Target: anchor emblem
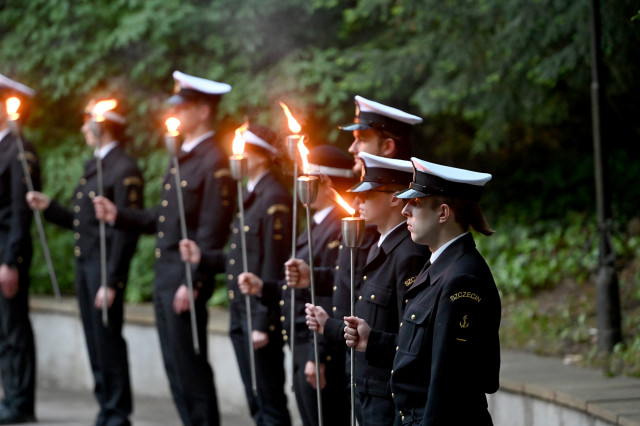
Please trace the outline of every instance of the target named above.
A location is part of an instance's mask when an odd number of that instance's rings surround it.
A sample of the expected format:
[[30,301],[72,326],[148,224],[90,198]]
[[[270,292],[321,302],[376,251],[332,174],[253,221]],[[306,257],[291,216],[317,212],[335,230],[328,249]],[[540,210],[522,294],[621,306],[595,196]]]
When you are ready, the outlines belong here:
[[459,324],[461,328],[465,328],[469,327],[469,323],[467,321],[468,314],[463,317],[463,321],[459,323]]

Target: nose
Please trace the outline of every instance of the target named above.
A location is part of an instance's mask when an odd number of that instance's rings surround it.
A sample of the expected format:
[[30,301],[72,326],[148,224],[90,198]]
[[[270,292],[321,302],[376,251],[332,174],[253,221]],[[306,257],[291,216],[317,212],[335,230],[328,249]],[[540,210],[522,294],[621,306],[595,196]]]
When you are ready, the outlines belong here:
[[348,150],[348,152],[352,154],[353,155],[357,155],[359,151],[358,152],[357,145],[357,139],[354,138],[354,140],[350,146]]
[[403,216],[407,217],[408,218],[412,216],[412,211],[413,207],[409,201],[404,207],[402,211]]

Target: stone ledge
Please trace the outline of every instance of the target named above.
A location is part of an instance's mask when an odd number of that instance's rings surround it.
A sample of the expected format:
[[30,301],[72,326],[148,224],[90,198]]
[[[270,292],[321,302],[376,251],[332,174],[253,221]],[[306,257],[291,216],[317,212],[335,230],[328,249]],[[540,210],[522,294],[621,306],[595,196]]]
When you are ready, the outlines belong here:
[[[30,307],[34,312],[49,313],[56,313],[61,315],[79,317],[79,309],[76,298],[71,296],[63,296],[59,302],[49,296],[36,296],[30,296]],[[155,326],[155,317],[152,303],[132,304],[126,303],[124,311],[125,319],[125,323],[129,324],[147,326]],[[209,307],[209,320],[208,327],[209,333],[216,334],[228,334],[229,314],[227,308]]]
[[606,377],[600,371],[564,365],[561,360],[536,356],[507,350],[502,350],[501,390],[538,399],[579,411],[614,425],[640,426],[640,380],[627,377]]

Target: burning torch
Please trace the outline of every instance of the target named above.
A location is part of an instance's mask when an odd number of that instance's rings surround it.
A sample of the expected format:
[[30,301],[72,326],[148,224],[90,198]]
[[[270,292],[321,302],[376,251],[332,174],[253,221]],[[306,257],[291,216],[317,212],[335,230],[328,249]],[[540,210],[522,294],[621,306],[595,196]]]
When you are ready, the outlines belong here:
[[[27,162],[23,141],[21,135],[18,121],[19,117],[18,111],[20,104],[20,100],[16,97],[12,97],[6,100],[6,110],[9,118],[8,123],[10,130],[16,139],[19,151],[21,163],[28,191],[30,192],[34,191],[33,183]],[[41,212],[37,209],[34,214],[40,240],[50,277],[56,299],[61,300],[60,292],[47,241],[42,222]]]
[[[248,264],[247,257],[243,199],[242,194],[242,180],[247,176],[248,170],[247,158],[243,156],[245,142],[243,134],[248,128],[248,123],[244,124],[235,130],[235,135],[232,146],[233,155],[229,159],[231,173],[232,177],[237,183],[237,189],[240,227],[241,247],[243,267],[243,272],[248,272]],[[255,363],[255,357],[253,345],[252,334],[253,329],[252,324],[252,319],[251,300],[249,294],[245,294],[245,303],[247,330],[247,334],[249,347],[251,382],[253,394],[257,396],[257,385]]]
[[[102,161],[100,156],[101,140],[101,129],[100,125],[105,119],[105,113],[114,109],[117,105],[117,101],[113,99],[98,102],[92,109],[90,125],[92,131],[95,139],[95,149],[94,154],[97,167],[97,188],[99,196],[103,196],[103,184]],[[104,220],[100,219],[99,222],[100,260],[100,277],[101,287],[103,291],[102,308],[102,320],[103,326],[108,327],[108,309],[106,293],[107,287],[106,256],[106,233]]]
[[[297,178],[297,185],[300,201],[304,204],[306,211],[309,260],[310,276],[311,303],[316,306],[313,254],[313,250],[311,230],[311,218],[310,207],[315,201],[317,197],[319,185],[319,177],[310,175],[310,167],[307,158],[309,152],[304,143],[304,135],[298,142],[297,146],[303,163],[303,171],[305,174]],[[323,425],[322,403],[320,377],[318,339],[317,330],[313,332],[314,351],[316,375],[316,387],[319,425]]]
[[[168,151],[172,158],[173,166],[175,170],[175,183],[177,198],[182,239],[188,239],[183,198],[180,174],[178,158],[177,157],[177,146],[179,133],[178,129],[180,125],[180,121],[175,117],[171,117],[166,120],[167,133],[165,136],[165,143]],[[194,350],[197,356],[200,352],[195,310],[195,304],[191,266],[186,260],[185,263],[185,271],[188,290],[191,326]]]
[[[300,135],[301,127],[292,115],[289,109],[284,103],[280,102],[280,105],[283,109],[288,121],[289,129],[294,133],[286,137],[286,146],[288,155],[293,164],[293,200],[292,223],[292,247],[291,258],[295,258],[296,254],[297,226],[297,192],[296,188],[298,175],[298,143],[301,137]],[[295,289],[290,287],[290,307],[291,311],[290,338],[291,360],[291,367],[293,372],[295,361],[294,362],[295,347],[295,323],[293,319],[295,316]],[[293,383],[290,390],[294,391]]]

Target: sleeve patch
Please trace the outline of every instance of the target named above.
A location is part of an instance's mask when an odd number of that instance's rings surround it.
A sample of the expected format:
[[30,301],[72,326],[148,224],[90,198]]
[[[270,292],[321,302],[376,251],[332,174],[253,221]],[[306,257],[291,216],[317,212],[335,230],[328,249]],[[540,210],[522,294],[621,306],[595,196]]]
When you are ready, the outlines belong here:
[[267,209],[267,213],[268,215],[272,215],[276,213],[276,212],[289,213],[290,211],[290,207],[284,204],[274,204]]
[[340,241],[338,240],[333,240],[327,244],[328,249],[334,249],[340,245]]
[[450,296],[450,298],[451,302],[455,302],[457,300],[461,298],[468,298],[473,300],[479,303],[481,302],[481,298],[476,294],[472,292],[459,292]]
[[417,277],[418,276],[412,276],[404,282],[404,285],[407,287],[411,286],[415,281]]
[[231,173],[229,169],[227,168],[223,168],[218,170],[214,173],[214,178],[220,178],[226,176],[231,176]]
[[141,178],[137,176],[130,176],[123,179],[123,183],[125,186],[136,185],[142,186],[143,182]]

